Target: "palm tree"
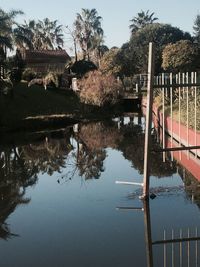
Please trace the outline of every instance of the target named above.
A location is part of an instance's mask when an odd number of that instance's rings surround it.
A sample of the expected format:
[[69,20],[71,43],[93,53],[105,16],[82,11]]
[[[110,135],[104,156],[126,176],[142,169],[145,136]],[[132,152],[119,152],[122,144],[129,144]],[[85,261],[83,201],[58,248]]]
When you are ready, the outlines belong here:
[[14,18],[19,14],[23,14],[23,12],[19,10],[11,10],[10,12],[6,12],[2,9],[0,7],[0,61],[3,67],[2,70],[2,74],[0,71],[0,77],[4,77],[5,75],[5,71],[4,66],[7,55],[7,49],[12,49],[13,47],[13,38],[12,40],[13,34],[12,36],[13,30],[13,26],[15,23]]
[[104,33],[101,24],[102,17],[97,15],[98,14],[96,9],[82,9],[82,10],[81,14],[77,13],[76,19],[74,23],[75,31],[76,38],[81,49],[83,54],[83,57],[85,60],[86,56],[89,60],[90,52],[92,51],[102,44],[103,42],[103,35]]
[[34,31],[35,33],[35,28],[36,22],[33,20],[32,20],[28,22],[25,21],[25,24],[19,25],[14,29],[14,38],[15,44],[19,49],[22,48],[34,49],[35,43],[34,37],[35,37]]
[[14,18],[19,14],[23,14],[23,12],[19,10],[12,10],[9,12],[5,12],[4,10],[0,9],[0,47],[5,49],[7,48],[12,49],[13,45],[12,40],[12,28],[15,23]]
[[14,30],[15,38],[16,45],[21,48],[25,48],[38,50],[49,49],[55,49],[56,46],[63,46],[64,41],[63,40],[62,25],[57,25],[57,20],[53,21],[51,21],[47,18],[43,19],[45,20],[40,20],[36,22],[35,20],[31,20],[22,25],[18,25],[18,27]]
[[40,32],[40,36],[42,44],[42,48],[45,49],[53,49],[57,46],[63,46],[64,43],[63,38],[63,34],[62,25],[57,25],[58,21],[57,20],[51,21],[47,18],[45,18],[42,22],[40,19],[37,25],[37,26]]
[[146,25],[154,23],[154,22],[159,19],[156,17],[154,17],[154,13],[153,11],[150,15],[148,9],[145,13],[145,11],[141,10],[142,11],[138,13],[137,16],[130,20],[131,24],[132,23],[129,27],[131,29],[131,33],[133,34],[139,30],[140,29],[146,26]]

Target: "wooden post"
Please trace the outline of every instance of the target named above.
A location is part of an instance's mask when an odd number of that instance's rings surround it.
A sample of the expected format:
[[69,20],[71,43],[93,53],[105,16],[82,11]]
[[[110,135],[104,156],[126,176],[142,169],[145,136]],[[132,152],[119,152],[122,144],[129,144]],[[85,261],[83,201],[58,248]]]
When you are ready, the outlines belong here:
[[147,99],[146,118],[145,141],[144,150],[144,172],[143,185],[144,183],[143,190],[143,194],[141,198],[148,198],[149,196],[149,169],[150,161],[151,141],[151,136],[152,118],[152,114],[153,94],[153,89],[154,69],[154,45],[153,43],[149,43],[149,50],[148,69],[148,75],[147,94]]

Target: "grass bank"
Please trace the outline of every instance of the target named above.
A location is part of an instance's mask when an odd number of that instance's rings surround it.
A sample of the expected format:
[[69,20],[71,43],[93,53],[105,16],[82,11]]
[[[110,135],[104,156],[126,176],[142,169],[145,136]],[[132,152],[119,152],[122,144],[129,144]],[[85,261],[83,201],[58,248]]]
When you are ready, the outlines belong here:
[[107,109],[98,108],[80,103],[79,97],[72,91],[67,91],[51,88],[47,90],[40,86],[34,85],[36,86],[27,87],[27,83],[21,83],[15,87],[13,91],[13,95],[0,95],[0,130],[14,130],[35,129],[48,126],[58,126],[58,124],[69,124],[73,122],[87,120],[95,120],[110,115]]

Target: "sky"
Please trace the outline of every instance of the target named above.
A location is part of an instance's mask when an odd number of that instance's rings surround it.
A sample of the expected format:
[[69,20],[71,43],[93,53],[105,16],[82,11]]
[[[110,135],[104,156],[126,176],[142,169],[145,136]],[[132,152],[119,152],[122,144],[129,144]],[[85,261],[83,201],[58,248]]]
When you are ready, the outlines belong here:
[[[160,23],[168,23],[179,28],[184,31],[187,31],[193,34],[193,26],[196,15],[200,13],[200,0],[164,0],[166,1],[158,0],[102,0],[98,1],[92,0],[39,0],[0,0],[0,6],[3,10],[8,11],[11,9],[22,9],[26,15],[18,17],[19,22],[30,19],[42,19],[46,17],[53,20],[58,20],[60,24],[71,27],[76,17],[76,13],[80,13],[82,8],[86,8],[90,9],[95,8],[100,16],[103,18],[102,25],[105,35],[105,44],[110,48],[113,46],[121,47],[121,45],[129,40],[130,34],[129,26],[130,24],[130,20],[142,10],[156,13],[154,17],[158,17]],[[73,46],[66,36],[66,48]]]

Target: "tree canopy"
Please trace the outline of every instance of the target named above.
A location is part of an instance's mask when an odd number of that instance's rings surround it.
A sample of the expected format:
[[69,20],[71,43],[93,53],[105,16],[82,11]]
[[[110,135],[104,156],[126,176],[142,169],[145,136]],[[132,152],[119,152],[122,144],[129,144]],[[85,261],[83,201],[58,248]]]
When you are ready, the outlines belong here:
[[200,14],[198,14],[195,19],[193,28],[194,32],[195,38],[200,48]]
[[136,69],[140,72],[147,72],[148,46],[149,42],[155,42],[156,51],[155,55],[156,55],[155,61],[156,67],[157,72],[161,70],[162,56],[162,51],[166,45],[170,43],[174,43],[180,40],[193,40],[190,34],[168,24],[153,23],[155,24],[150,24],[137,31],[136,33],[132,35],[129,43],[132,53],[133,61],[137,63]]
[[173,44],[171,43],[166,46],[163,51],[162,56],[163,59],[162,66],[164,70],[173,71],[178,71],[176,72],[183,71],[190,71],[195,70],[197,66],[198,50],[197,48],[191,41],[187,40],[181,40]]

